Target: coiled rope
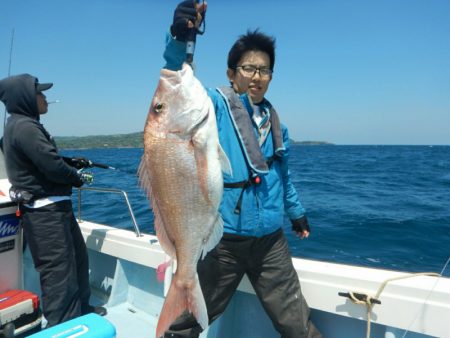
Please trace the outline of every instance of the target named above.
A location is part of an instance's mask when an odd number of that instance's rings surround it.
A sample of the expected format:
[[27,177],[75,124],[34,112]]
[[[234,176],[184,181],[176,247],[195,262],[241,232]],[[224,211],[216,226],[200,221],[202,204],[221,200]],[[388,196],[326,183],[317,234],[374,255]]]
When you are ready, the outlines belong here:
[[[388,283],[393,281],[421,276],[428,276],[441,277],[442,275],[437,273],[429,272],[425,272],[423,273],[417,273],[405,276],[401,276],[388,279],[383,282],[379,288],[375,296],[365,295],[364,294],[362,298],[360,293],[353,292],[349,292],[348,296],[355,304],[362,305],[366,306],[367,312],[367,325],[366,338],[370,338],[371,330],[371,315],[373,306],[377,303],[380,303],[379,298],[382,292]],[[434,289],[436,285],[436,283],[430,291],[430,295]],[[403,337],[405,336],[409,329],[408,329]],[[447,261],[447,265],[449,261]]]

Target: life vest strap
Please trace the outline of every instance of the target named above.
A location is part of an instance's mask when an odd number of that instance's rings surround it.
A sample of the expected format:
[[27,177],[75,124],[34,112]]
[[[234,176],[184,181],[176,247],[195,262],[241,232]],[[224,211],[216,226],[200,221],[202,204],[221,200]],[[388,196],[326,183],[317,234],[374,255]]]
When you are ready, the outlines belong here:
[[[249,178],[246,180],[237,182],[225,183],[224,184],[224,188],[231,188],[233,189],[240,188],[242,189],[234,211],[235,214],[240,214],[242,202],[242,201],[244,190],[253,185],[259,185],[261,181],[259,176],[250,172],[249,174]],[[270,168],[275,160],[280,160],[279,156],[275,155],[268,158],[266,162],[268,167]]]
[[251,185],[250,183],[249,185],[249,180],[245,180],[245,181],[236,182],[228,183],[224,183],[224,187],[227,188],[242,188],[244,189]]

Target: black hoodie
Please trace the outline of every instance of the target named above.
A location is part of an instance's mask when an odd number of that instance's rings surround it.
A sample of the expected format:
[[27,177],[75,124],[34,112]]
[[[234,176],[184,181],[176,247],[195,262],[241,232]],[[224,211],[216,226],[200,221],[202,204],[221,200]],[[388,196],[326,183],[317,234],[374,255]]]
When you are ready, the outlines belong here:
[[13,76],[0,80],[0,100],[4,102],[7,110],[11,114],[4,129],[3,149],[8,177],[14,190],[25,191],[32,195],[34,199],[51,196],[71,196],[72,186],[81,186],[83,182],[75,169],[67,164],[58,153],[54,140],[39,121],[40,117],[37,104],[37,87],[38,79],[28,74]]

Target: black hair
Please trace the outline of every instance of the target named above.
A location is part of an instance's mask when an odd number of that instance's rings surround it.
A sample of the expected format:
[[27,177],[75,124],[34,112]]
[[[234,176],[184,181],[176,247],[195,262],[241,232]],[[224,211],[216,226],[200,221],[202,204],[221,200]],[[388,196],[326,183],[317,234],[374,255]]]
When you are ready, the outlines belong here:
[[270,61],[270,69],[273,70],[275,61],[275,38],[260,32],[257,28],[256,30],[252,31],[248,30],[245,35],[241,35],[231,48],[228,54],[228,58],[227,62],[228,68],[232,69],[236,69],[237,64],[245,53],[249,51],[260,51],[268,54]]

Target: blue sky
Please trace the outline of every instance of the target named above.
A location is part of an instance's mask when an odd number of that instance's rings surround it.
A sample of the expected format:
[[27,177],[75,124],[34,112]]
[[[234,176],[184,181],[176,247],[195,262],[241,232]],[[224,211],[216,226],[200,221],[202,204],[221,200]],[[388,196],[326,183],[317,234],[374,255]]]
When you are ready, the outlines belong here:
[[[212,87],[226,84],[226,61],[228,50],[237,37],[248,29],[259,29],[277,38],[277,51],[274,78],[266,97],[274,104],[294,140],[321,140],[341,144],[450,144],[450,0],[291,0],[281,1],[209,0],[205,35],[198,37],[195,56],[197,76],[205,86]],[[164,41],[177,0],[0,0],[0,79],[8,75],[11,32],[15,29],[11,74],[31,73],[44,82],[54,82],[54,87],[47,94],[49,101],[60,99],[60,103],[50,106],[49,113],[41,121],[54,136],[76,136],[125,133],[142,131],[151,99],[155,89],[163,62]]]

